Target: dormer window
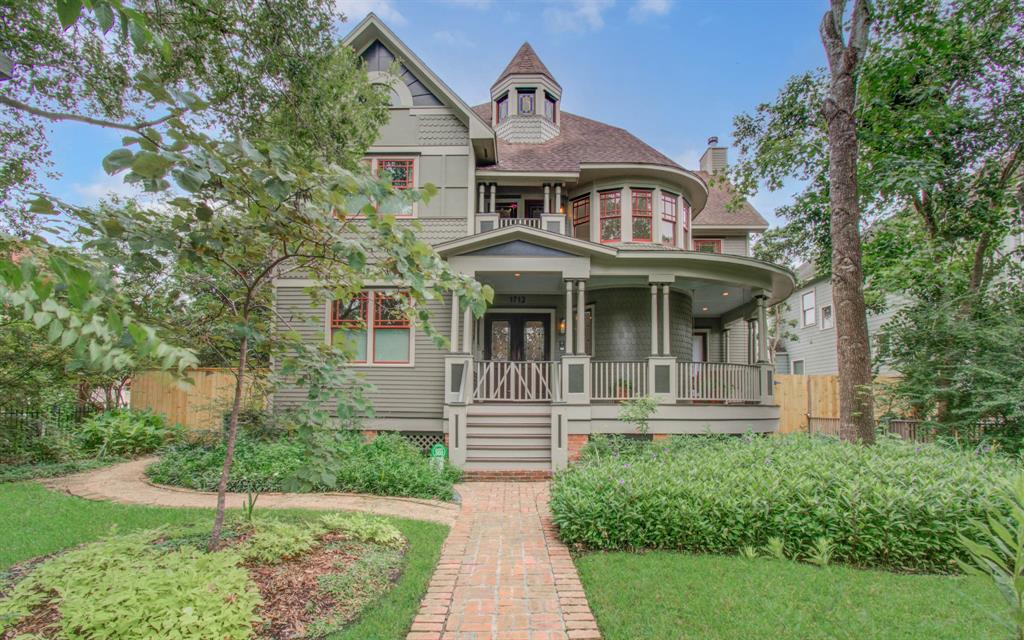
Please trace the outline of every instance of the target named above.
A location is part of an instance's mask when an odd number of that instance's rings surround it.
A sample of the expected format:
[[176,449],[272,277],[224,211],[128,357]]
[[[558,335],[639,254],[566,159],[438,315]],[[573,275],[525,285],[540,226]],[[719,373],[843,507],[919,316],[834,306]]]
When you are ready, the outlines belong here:
[[556,106],[557,100],[549,93],[545,92],[544,115],[547,119],[553,123],[556,123]]
[[536,93],[535,89],[529,88],[531,89],[517,89],[518,97],[518,113],[521,115],[533,115],[535,112],[535,103]]
[[508,94],[504,94],[495,101],[496,115],[496,124],[505,121],[508,117],[508,109],[509,105],[508,100]]

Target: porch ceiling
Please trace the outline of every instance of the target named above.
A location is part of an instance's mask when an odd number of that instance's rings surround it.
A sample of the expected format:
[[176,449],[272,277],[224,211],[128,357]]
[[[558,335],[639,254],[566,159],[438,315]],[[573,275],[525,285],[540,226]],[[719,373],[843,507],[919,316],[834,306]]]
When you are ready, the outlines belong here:
[[565,288],[562,271],[549,271],[543,272],[533,271],[511,272],[479,271],[475,274],[477,280],[492,287],[497,293],[546,294],[564,294]]

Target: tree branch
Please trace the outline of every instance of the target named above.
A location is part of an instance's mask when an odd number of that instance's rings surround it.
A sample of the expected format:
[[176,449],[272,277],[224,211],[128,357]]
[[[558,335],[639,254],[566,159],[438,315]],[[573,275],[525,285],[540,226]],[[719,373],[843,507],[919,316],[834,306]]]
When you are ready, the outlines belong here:
[[127,124],[75,114],[49,111],[41,109],[15,99],[0,94],[0,104],[55,122],[66,121],[74,121],[97,126],[140,133],[144,129],[164,123],[177,115],[172,113],[154,120],[141,122],[134,124]]

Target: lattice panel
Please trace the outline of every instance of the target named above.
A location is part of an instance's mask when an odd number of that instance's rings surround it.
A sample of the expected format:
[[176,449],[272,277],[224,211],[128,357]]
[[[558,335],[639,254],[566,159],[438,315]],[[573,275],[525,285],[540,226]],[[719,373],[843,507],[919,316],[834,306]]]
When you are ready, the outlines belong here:
[[444,442],[443,432],[434,432],[404,431],[398,433],[403,437],[410,441],[413,445],[427,453],[432,445]]

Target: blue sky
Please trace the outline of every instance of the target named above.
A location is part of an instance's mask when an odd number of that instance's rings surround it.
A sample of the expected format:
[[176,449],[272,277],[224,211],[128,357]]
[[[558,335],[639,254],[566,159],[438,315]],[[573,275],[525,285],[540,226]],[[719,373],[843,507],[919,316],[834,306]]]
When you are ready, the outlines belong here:
[[[563,109],[625,128],[687,167],[695,168],[708,136],[717,134],[724,143],[731,143],[732,117],[774,97],[789,75],[825,64],[816,29],[827,4],[823,1],[691,0],[579,0],[539,1],[455,0],[338,0],[337,7],[350,18],[338,31],[344,34],[371,10],[381,17],[435,72],[471,105],[487,101],[490,86],[523,41],[529,41],[563,87]],[[51,185],[56,194],[82,204],[93,203],[109,191],[129,192],[117,177],[104,176],[99,160],[119,144],[120,135],[79,125],[62,125],[53,131],[54,160],[63,177]],[[795,183],[776,193],[760,192],[752,202],[774,224],[773,208],[788,201],[799,188]]]

